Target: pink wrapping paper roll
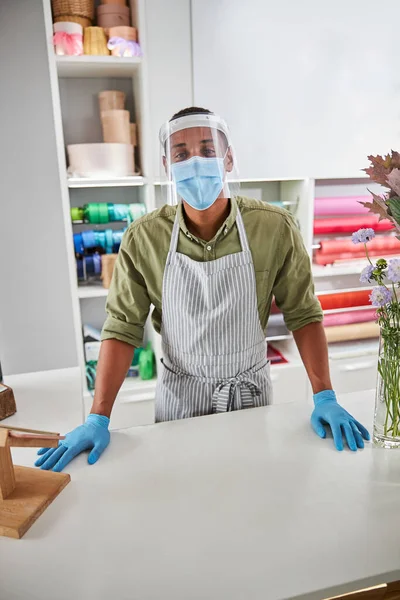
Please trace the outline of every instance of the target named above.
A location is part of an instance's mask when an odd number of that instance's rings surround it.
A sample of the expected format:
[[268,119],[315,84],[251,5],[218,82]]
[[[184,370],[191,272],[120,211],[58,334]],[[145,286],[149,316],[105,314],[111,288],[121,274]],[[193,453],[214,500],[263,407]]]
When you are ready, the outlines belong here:
[[372,322],[376,321],[376,310],[372,308],[364,310],[356,311],[352,311],[340,313],[336,313],[324,315],[323,325],[326,327],[338,326],[347,325],[355,323]]
[[351,197],[315,198],[314,214],[317,216],[344,215],[359,215],[368,213],[368,210],[358,202],[371,202],[371,196],[353,196]]

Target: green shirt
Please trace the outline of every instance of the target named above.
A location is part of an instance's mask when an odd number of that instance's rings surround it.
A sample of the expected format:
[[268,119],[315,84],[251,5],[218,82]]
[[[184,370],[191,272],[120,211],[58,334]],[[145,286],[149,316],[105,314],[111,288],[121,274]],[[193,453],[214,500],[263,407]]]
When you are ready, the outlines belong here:
[[162,318],[162,282],[175,217],[177,212],[180,224],[178,251],[197,261],[211,261],[241,250],[236,221],[237,209],[241,212],[254,263],[258,309],[261,325],[265,332],[273,296],[283,313],[287,327],[293,331],[313,322],[321,322],[323,317],[319,301],[315,296],[310,261],[297,226],[289,212],[260,201],[239,197],[232,200],[230,214],[213,239],[207,242],[193,236],[186,227],[182,205],[174,206],[165,205],[131,224],[125,233],[120,248],[106,305],[107,317],[102,333],[102,339],[117,339],[138,347],[142,345],[145,322],[153,304],[152,320],[156,331],[160,333]]

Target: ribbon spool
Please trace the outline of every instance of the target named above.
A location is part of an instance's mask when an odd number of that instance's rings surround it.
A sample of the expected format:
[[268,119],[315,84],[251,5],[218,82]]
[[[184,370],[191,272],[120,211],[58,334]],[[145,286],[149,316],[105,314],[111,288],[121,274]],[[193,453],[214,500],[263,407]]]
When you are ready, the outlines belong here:
[[82,208],[78,207],[72,207],[70,211],[71,215],[71,219],[73,222],[78,221],[83,221],[84,219],[84,211]]
[[79,234],[74,234],[73,239],[74,243],[74,247],[75,253],[79,254],[83,254],[84,250],[82,235],[81,233],[77,233]]

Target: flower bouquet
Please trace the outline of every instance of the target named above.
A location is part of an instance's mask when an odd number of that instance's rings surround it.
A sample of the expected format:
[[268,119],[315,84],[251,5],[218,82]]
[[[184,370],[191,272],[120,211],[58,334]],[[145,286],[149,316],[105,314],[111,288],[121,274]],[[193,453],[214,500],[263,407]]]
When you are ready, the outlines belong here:
[[[386,259],[382,258],[372,261],[368,253],[368,244],[375,236],[374,229],[361,229],[353,234],[352,241],[356,244],[364,243],[368,264],[361,273],[360,281],[365,284],[375,284],[370,296],[370,301],[376,309],[377,321],[380,327],[380,341],[373,438],[376,445],[388,448],[400,448],[400,305],[397,291],[400,287],[400,258]],[[365,170],[371,179],[390,190],[381,196],[372,193],[372,202],[363,203],[371,212],[379,215],[379,220],[386,219],[391,221],[397,238],[400,239],[400,154],[393,151],[385,157],[369,156],[371,166]]]

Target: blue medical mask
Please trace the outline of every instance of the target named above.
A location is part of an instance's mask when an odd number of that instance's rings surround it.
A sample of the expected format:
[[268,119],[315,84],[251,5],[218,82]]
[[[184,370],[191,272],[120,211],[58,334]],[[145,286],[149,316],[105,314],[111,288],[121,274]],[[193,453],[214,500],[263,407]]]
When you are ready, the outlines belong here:
[[200,211],[206,210],[212,206],[218,197],[224,185],[224,158],[207,158],[198,156],[194,156],[188,160],[171,164],[171,170],[172,178],[176,185],[177,193],[193,208]]

